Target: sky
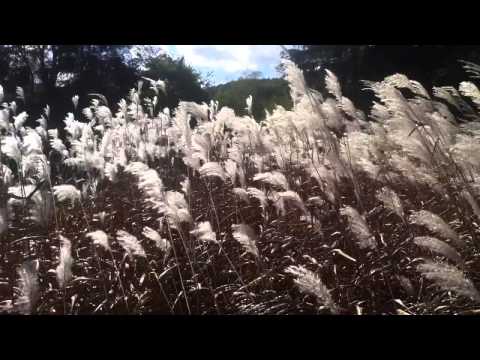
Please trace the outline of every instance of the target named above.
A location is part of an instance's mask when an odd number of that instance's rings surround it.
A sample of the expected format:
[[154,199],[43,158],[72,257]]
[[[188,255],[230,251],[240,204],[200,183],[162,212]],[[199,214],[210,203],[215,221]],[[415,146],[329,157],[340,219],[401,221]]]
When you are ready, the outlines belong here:
[[281,76],[275,69],[280,61],[281,46],[277,45],[161,45],[160,47],[173,57],[177,57],[184,56],[185,62],[205,75],[211,72],[210,80],[215,84],[219,84],[238,79],[246,71],[260,71],[263,78],[273,78]]

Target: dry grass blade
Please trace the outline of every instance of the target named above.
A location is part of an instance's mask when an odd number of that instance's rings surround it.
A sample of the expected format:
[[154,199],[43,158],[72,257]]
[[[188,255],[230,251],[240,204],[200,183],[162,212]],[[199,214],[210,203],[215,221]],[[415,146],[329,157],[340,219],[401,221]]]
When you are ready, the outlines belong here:
[[425,210],[421,210],[412,213],[409,220],[413,224],[425,227],[432,232],[440,236],[450,240],[458,247],[462,247],[466,244],[464,242],[452,228],[439,216],[429,211]]
[[33,261],[29,261],[24,263],[18,270],[19,279],[18,284],[18,288],[20,294],[15,304],[18,310],[22,314],[30,314],[34,311],[35,307],[40,295],[40,291],[38,279],[38,259]]
[[243,224],[232,224],[232,234],[235,240],[236,240],[242,245],[246,252],[253,254],[255,257],[259,257],[259,252],[256,243],[257,236],[255,232],[249,225]]
[[480,294],[469,279],[466,278],[463,272],[454,266],[442,263],[438,263],[433,261],[425,261],[425,263],[418,265],[417,270],[426,278],[434,282],[435,285],[446,291],[451,291],[475,301],[480,302]]
[[301,292],[313,295],[322,303],[329,308],[332,313],[336,313],[338,311],[337,306],[333,300],[328,289],[317,275],[302,266],[289,266],[285,271],[285,272],[294,276],[295,277],[294,282],[297,286]]
[[133,256],[146,257],[146,253],[136,237],[133,235],[123,230],[118,230],[116,234],[118,242],[127,253],[130,258],[133,258]]
[[358,245],[362,250],[367,248],[372,249],[376,248],[377,244],[376,241],[369,228],[364,217],[359,214],[357,210],[350,206],[346,206],[340,209],[340,214],[347,217],[349,225],[351,231],[355,236],[358,241]]
[[404,212],[402,204],[400,199],[398,195],[391,189],[387,187],[383,187],[382,189],[378,191],[376,195],[378,200],[380,200],[386,208],[393,212],[403,219],[404,217]]
[[431,251],[439,254],[453,261],[458,264],[463,264],[463,261],[460,255],[453,247],[438,239],[433,237],[425,236],[414,237],[414,242],[417,246],[425,248]]

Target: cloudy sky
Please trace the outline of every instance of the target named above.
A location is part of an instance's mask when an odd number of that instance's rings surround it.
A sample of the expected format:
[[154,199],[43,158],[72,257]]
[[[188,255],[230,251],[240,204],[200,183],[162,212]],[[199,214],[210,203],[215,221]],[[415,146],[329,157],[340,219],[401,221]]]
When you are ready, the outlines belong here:
[[197,69],[204,75],[211,72],[211,81],[217,84],[224,83],[236,79],[246,71],[260,71],[265,78],[270,78],[280,76],[274,68],[279,64],[280,60],[281,47],[278,45],[162,45],[161,47],[168,53],[174,57],[184,56],[186,63]]

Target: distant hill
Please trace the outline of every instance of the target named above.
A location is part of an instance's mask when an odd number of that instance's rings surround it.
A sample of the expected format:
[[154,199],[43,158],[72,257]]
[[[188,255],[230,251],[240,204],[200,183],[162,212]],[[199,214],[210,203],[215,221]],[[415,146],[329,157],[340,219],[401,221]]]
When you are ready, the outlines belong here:
[[246,115],[246,98],[251,94],[253,98],[252,113],[257,121],[265,119],[265,109],[272,111],[275,105],[281,105],[287,109],[291,109],[292,103],[289,93],[288,83],[282,79],[240,79],[220,85],[208,88],[208,92],[211,98],[219,102],[220,107],[225,106],[232,108],[239,115]]

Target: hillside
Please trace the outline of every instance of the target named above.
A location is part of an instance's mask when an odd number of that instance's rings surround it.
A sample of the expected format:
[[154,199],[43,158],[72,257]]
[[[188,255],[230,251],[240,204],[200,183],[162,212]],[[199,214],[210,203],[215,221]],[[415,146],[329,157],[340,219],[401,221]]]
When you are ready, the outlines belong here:
[[282,79],[241,79],[210,88],[208,90],[210,97],[219,102],[220,106],[226,106],[232,108],[239,115],[245,115],[246,99],[250,94],[253,98],[252,112],[256,120],[261,120],[265,118],[265,109],[271,111],[277,104],[291,110],[292,102],[289,93],[288,83]]

